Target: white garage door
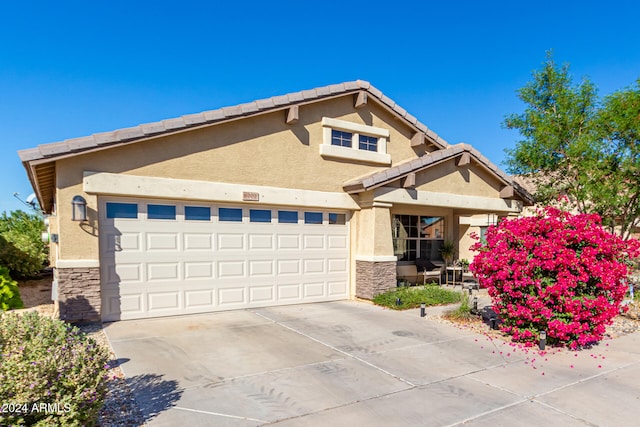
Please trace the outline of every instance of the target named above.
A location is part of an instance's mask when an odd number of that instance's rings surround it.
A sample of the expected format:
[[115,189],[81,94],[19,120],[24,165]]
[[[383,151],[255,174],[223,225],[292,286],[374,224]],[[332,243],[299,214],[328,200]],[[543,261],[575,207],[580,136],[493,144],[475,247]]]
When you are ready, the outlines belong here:
[[102,298],[103,320],[132,319],[256,307],[348,299],[348,236],[347,213],[314,209],[274,208],[259,206],[233,206],[197,203],[116,199],[102,199],[101,203],[100,230]]

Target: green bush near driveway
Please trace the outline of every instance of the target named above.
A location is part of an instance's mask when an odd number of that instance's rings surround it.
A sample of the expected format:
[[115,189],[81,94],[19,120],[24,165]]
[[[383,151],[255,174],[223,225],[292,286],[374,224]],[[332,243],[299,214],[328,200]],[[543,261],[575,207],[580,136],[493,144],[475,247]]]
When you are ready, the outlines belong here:
[[95,425],[107,391],[107,373],[109,354],[105,349],[76,328],[61,321],[42,316],[35,312],[22,313],[6,312],[0,319],[0,397],[3,407],[0,417],[0,425],[59,426],[90,426]]
[[0,311],[4,311],[12,309],[18,309],[23,308],[24,304],[20,296],[19,289],[16,281],[12,280],[9,273],[9,269],[3,266],[0,266]]
[[[420,307],[420,303],[424,303],[428,306],[442,305],[456,303],[461,301],[461,293],[445,289],[435,285],[426,285],[414,287],[401,287],[376,296],[373,300],[374,304],[397,310],[402,310]],[[400,298],[401,304],[397,305],[397,298]]]

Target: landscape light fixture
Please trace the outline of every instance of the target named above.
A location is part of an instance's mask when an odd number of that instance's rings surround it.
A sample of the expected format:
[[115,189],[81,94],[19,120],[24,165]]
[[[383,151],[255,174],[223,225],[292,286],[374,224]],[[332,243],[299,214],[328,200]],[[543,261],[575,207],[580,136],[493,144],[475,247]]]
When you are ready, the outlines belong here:
[[495,316],[491,316],[490,319],[490,326],[492,330],[496,330],[497,328],[497,320]]
[[77,195],[72,198],[72,221],[87,221],[87,201],[81,196]]
[[546,342],[546,331],[540,331],[539,338],[539,349],[541,350],[545,350]]

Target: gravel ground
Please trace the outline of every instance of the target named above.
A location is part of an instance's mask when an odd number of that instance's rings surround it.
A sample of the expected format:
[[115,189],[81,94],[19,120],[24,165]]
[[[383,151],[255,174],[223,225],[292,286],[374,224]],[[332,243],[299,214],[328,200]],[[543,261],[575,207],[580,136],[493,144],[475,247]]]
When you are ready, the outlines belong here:
[[[144,418],[138,407],[134,397],[119,366],[113,366],[109,372],[109,379],[108,390],[104,405],[99,415],[98,421],[100,426],[105,427],[130,427],[145,426]],[[84,332],[98,343],[109,350],[114,362],[116,359],[100,323],[94,323],[79,326],[79,329]]]

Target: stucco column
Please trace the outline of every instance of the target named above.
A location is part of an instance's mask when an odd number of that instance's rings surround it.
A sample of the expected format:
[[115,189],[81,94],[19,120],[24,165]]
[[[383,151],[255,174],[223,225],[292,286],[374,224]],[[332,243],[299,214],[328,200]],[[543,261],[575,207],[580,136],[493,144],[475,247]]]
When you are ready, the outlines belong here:
[[391,222],[391,215],[390,210],[393,204],[373,202],[359,211],[356,251],[356,297],[370,299],[396,286],[396,258],[393,253]]

